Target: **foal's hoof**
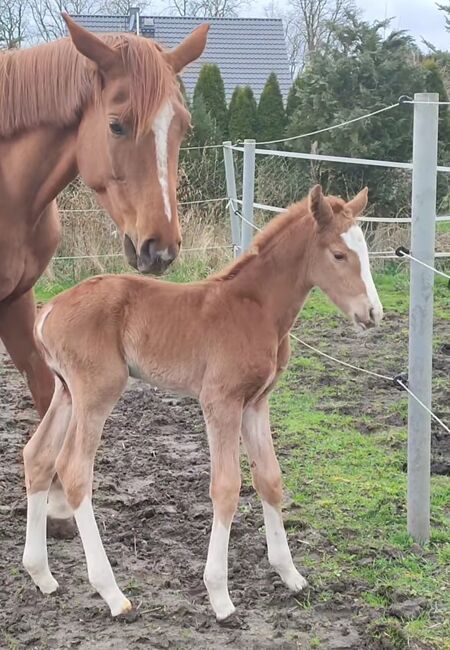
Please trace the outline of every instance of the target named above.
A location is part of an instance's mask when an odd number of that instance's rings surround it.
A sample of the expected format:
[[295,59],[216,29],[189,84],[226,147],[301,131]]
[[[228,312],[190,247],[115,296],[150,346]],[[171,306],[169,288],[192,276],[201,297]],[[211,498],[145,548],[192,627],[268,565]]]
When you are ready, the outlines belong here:
[[76,536],[77,530],[75,521],[73,517],[63,519],[59,519],[47,517],[47,535],[49,538],[60,539],[72,539]]
[[118,615],[113,618],[120,622],[128,623],[132,623],[136,621],[140,616],[139,610],[138,610],[130,603],[130,609],[125,609]]

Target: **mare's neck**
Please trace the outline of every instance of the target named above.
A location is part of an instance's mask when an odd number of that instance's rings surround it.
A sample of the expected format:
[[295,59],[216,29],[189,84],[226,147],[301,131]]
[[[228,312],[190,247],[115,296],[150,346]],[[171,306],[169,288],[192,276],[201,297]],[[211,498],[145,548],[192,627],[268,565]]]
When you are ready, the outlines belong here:
[[272,241],[267,241],[258,254],[253,257],[241,270],[233,281],[239,289],[262,306],[266,316],[273,320],[274,326],[281,338],[290,330],[312,287],[308,277],[310,246],[314,233],[314,222],[308,215],[291,219],[284,229],[275,236]]
[[[5,140],[0,139],[0,193],[2,193],[1,185],[5,184],[5,195],[11,197],[10,209],[17,217],[21,216],[31,225],[38,220],[43,210],[62,190],[70,182],[77,176],[76,149],[77,128],[38,127],[27,132],[13,136]],[[6,192],[6,188],[13,188],[13,192]]]

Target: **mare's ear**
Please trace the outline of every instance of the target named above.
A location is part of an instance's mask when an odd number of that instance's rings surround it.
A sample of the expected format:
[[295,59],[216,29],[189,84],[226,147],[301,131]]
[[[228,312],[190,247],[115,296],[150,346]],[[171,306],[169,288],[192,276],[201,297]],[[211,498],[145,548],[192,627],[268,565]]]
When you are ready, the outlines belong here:
[[106,43],[92,33],[82,27],[78,24],[66,13],[61,13],[62,16],[68,28],[69,34],[76,49],[83,55],[96,64],[101,71],[106,72],[115,64],[120,60],[120,53],[106,44]]
[[166,59],[176,74],[180,73],[183,68],[200,57],[204,50],[206,45],[209,28],[209,24],[205,23],[198,27],[189,35],[175,48],[165,54]]
[[355,219],[363,212],[367,205],[368,199],[368,189],[369,188],[365,187],[351,200],[346,204],[346,207],[351,210],[352,214]]
[[324,228],[328,226],[333,219],[333,212],[331,207],[323,194],[321,185],[316,185],[310,190],[309,197],[309,208],[312,215],[317,222],[320,228]]

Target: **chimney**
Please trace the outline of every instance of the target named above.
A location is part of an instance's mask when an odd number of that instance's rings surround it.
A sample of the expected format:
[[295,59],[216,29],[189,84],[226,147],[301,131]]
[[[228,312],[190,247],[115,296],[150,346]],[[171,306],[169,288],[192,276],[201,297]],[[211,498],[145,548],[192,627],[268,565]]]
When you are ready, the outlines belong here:
[[139,7],[130,7],[129,22],[129,31],[133,31],[138,35],[140,35],[140,11]]

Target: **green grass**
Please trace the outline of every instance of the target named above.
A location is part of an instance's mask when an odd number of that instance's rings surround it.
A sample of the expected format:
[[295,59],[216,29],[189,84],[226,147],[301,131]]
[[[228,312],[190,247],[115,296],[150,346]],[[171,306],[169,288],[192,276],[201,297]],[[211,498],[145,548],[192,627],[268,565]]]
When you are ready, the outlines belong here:
[[[355,580],[361,584],[360,602],[376,610],[377,615],[367,632],[373,638],[382,637],[390,642],[393,648],[406,648],[412,640],[420,640],[438,649],[450,648],[450,483],[446,476],[432,476],[432,539],[420,552],[406,531],[406,429],[379,426],[369,435],[359,431],[358,425],[365,421],[364,414],[356,417],[341,414],[339,408],[322,410],[336,399],[335,388],[301,380],[303,370],[320,374],[326,369],[316,357],[296,357],[295,350],[288,369],[272,397],[272,419],[279,450],[288,449],[290,454],[282,454],[284,483],[294,503],[294,510],[289,515],[290,535],[296,531],[301,538],[313,531],[323,545],[318,559],[318,547],[305,545],[300,562],[312,569],[311,582],[322,600],[333,599],[330,585],[337,580]],[[408,311],[408,277],[404,275],[381,275],[375,279],[386,312],[404,314]],[[301,316],[302,321],[323,322],[329,330],[335,323],[336,311],[322,294],[315,291]],[[419,617],[411,621],[401,621],[389,615],[389,608],[400,593],[406,598],[425,598],[428,606]],[[438,318],[450,318],[449,295],[446,283],[436,283],[435,312]],[[352,385],[344,371],[339,372],[339,394],[351,395]],[[405,418],[407,411],[407,400],[401,396],[388,410]]]

